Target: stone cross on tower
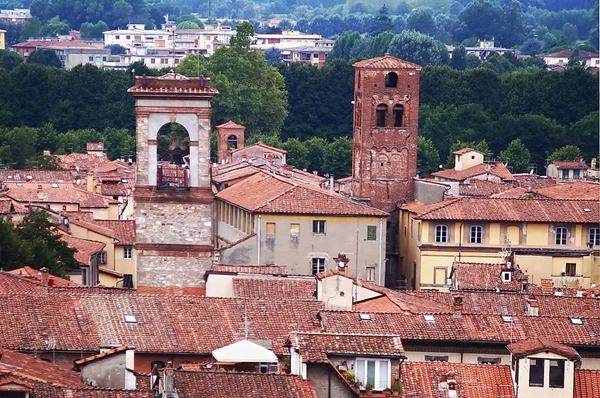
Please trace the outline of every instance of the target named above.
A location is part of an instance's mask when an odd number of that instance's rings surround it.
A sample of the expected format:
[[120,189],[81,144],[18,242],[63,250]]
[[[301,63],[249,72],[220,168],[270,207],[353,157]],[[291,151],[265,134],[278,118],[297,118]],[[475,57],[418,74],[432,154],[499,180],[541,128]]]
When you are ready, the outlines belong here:
[[[211,100],[218,93],[207,78],[189,78],[172,72],[160,77],[135,77],[134,86],[128,90],[135,99],[136,131],[136,184],[134,195],[136,206],[136,223],[137,285],[140,292],[147,288],[182,288],[202,285],[204,271],[211,267],[213,244],[212,213],[213,195],[211,190],[210,163],[210,134]],[[172,136],[185,134],[186,148],[189,152],[185,166],[169,164],[159,158],[161,143],[167,142],[167,148],[171,143],[171,137],[161,138],[166,126],[170,126]]]

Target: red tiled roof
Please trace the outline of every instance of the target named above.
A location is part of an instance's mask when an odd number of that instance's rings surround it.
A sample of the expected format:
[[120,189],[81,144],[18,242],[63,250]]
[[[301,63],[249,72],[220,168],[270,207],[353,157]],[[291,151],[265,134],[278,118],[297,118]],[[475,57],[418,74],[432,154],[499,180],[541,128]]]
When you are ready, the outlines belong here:
[[458,397],[473,398],[515,398],[515,394],[510,367],[506,365],[473,364],[432,362],[422,363],[412,362],[402,363],[402,377],[403,397],[417,398],[447,398],[447,391],[440,388],[441,384],[449,379],[456,381],[456,391]]
[[106,236],[115,238],[118,242],[117,245],[133,245],[135,238],[135,220],[95,220],[92,215],[91,217],[89,212],[65,212],[62,214],[66,215],[70,223],[86,228],[92,231]]
[[394,335],[341,334],[320,333],[291,333],[289,339],[292,347],[299,349],[302,356],[303,362],[315,362],[326,363],[328,360],[328,354],[335,355],[350,355],[354,356],[359,355],[372,356],[393,357],[398,358],[404,356],[404,350],[401,341],[400,336]]
[[243,397],[248,398],[318,398],[313,383],[298,376],[275,374],[243,373],[215,371],[175,371],[175,384],[179,398],[196,398],[200,397],[223,398]]
[[239,179],[247,177],[256,174],[261,170],[252,166],[248,166],[243,168],[230,171],[226,171],[217,175],[213,176],[212,180],[219,183],[228,182]]
[[[37,283],[41,283],[41,276],[40,271],[34,268],[27,266],[9,271],[12,275],[17,275],[23,278],[26,278]],[[63,278],[53,275],[49,274],[48,277],[50,286],[79,286],[79,284]]]
[[579,160],[577,161],[553,161],[550,163],[554,165],[559,169],[587,169],[589,168],[587,164],[583,160]]
[[427,220],[468,220],[491,221],[542,222],[600,223],[600,208],[597,201],[583,200],[522,199],[494,198],[465,198],[445,200],[434,204],[421,206],[405,205],[402,208],[415,213],[415,218]]
[[575,199],[596,200],[600,199],[600,183],[577,181],[576,182],[560,184],[535,189],[531,191],[537,195],[553,199]]
[[287,270],[285,266],[267,265],[239,265],[217,264],[212,264],[211,271],[232,273],[243,274],[254,274],[277,275],[282,275],[287,274]]
[[254,213],[273,214],[303,214],[326,215],[357,216],[387,217],[388,213],[368,206],[357,203],[339,194],[330,194],[328,191],[264,173],[257,173],[232,186],[221,191],[215,196],[219,199],[226,201]]
[[455,264],[452,271],[456,276],[457,286],[459,290],[482,290],[493,291],[497,290],[502,291],[519,291],[521,288],[521,282],[511,273],[511,282],[506,282],[502,281],[501,274],[504,268],[504,264],[484,263],[471,263],[461,262]]
[[250,145],[243,146],[239,148],[232,150],[231,153],[234,153],[246,150],[251,148],[255,146],[264,148],[274,152],[277,152],[283,154],[287,154],[287,150],[270,146],[265,144],[260,141]]
[[0,199],[0,214],[10,214],[14,211],[14,207],[11,200],[5,199]]
[[496,194],[510,190],[513,186],[511,183],[499,183],[494,181],[486,180],[473,179],[467,184],[459,184],[459,196],[485,197],[489,197]]
[[523,174],[513,174],[515,186],[520,187],[531,189],[544,187],[549,186],[553,186],[557,184],[555,179],[545,176],[541,176],[527,173]]
[[245,126],[239,124],[232,121],[228,121],[224,123],[217,126],[215,127],[218,128],[240,128],[245,129]]
[[503,192],[497,193],[490,195],[490,197],[495,198],[506,198],[511,199],[509,198],[518,199],[527,198],[529,192],[531,191],[527,188],[520,187],[516,187],[510,189]]
[[373,58],[357,62],[352,65],[356,68],[379,69],[419,69],[423,68],[420,65],[399,59],[388,54],[387,54],[382,57]]
[[496,162],[494,163],[486,163],[473,166],[462,170],[448,169],[443,170],[432,173],[433,176],[448,180],[463,181],[466,179],[477,176],[491,174],[505,181],[513,181],[514,178],[503,162]]
[[31,40],[26,42],[17,43],[12,45],[13,48],[27,48],[34,47],[32,48],[43,47],[73,47],[92,48],[96,48],[87,42],[73,40],[69,41],[57,40]]
[[[543,57],[560,58],[568,58],[572,56],[575,50],[571,49],[565,49],[567,50],[562,50],[557,52],[546,54],[542,54]],[[599,54],[585,50],[578,50],[579,55],[578,56],[583,59],[592,58],[597,58]]]
[[571,347],[551,341],[543,337],[536,337],[536,338],[519,341],[509,344],[507,347],[512,354],[517,357],[522,357],[542,352],[552,352],[558,355],[564,356],[570,359],[577,360],[581,358],[577,351]]
[[61,240],[65,242],[68,246],[77,250],[74,256],[75,260],[82,264],[86,265],[90,265],[90,257],[94,255],[103,250],[106,245],[104,243],[96,241],[79,238],[67,235],[62,235]]
[[117,201],[97,194],[88,192],[77,188],[70,182],[62,183],[26,182],[19,183],[13,182],[5,183],[9,189],[6,196],[18,202],[27,203],[56,203],[60,204],[75,203],[81,207],[90,208],[105,208],[112,204],[118,203]]
[[76,153],[72,153],[67,155],[58,155],[57,157],[58,163],[62,168],[70,170],[76,170],[80,172],[95,170],[97,168],[102,165],[110,162],[105,153],[96,153],[90,154]]
[[276,278],[255,278],[237,277],[233,279],[233,287],[235,297],[262,299],[267,299],[310,300],[316,298],[316,281],[308,279]]
[[[50,338],[54,341],[56,350],[77,351],[97,351],[101,345],[112,344],[135,346],[137,352],[151,352],[207,353],[245,338],[271,340],[274,354],[283,355],[288,351],[284,344],[290,332],[297,331],[313,331],[319,328],[317,313],[323,309],[323,304],[314,300],[268,300],[224,299],[205,297],[177,295],[149,295],[126,291],[109,290],[105,293],[83,288],[65,288],[37,294],[0,294],[0,308],[4,309],[0,322],[0,346],[20,350],[48,350],[46,343]],[[125,323],[126,314],[135,315],[137,323]],[[23,333],[22,325],[27,325],[27,332]]]
[[462,155],[471,152],[476,152],[482,154],[484,154],[483,153],[472,148],[467,147],[453,152],[454,155]]
[[[417,314],[440,312],[448,312],[448,307],[430,299],[420,297],[411,292],[399,291],[386,288],[370,282],[361,281],[360,285],[365,288],[382,294],[402,312]],[[356,308],[361,310],[371,308],[373,312],[385,312],[383,308],[378,308],[376,303],[369,303],[373,299],[368,299],[363,302],[355,304]],[[380,303],[387,307],[387,303]]]
[[598,391],[600,391],[600,370],[591,370],[575,369],[575,389],[574,398],[597,398],[598,394]]
[[0,171],[0,181],[10,182],[11,181],[18,181],[22,182],[26,181],[43,182],[59,182],[59,180],[68,183],[73,182],[73,177],[70,171],[66,170],[15,170],[5,169]]
[[15,275],[10,272],[0,271],[0,294],[9,293],[25,293],[44,292],[48,289],[44,287],[38,282],[30,279],[25,276]]
[[77,360],[74,362],[76,366],[79,366],[101,359],[111,356],[115,354],[124,352],[130,349],[129,347],[125,346],[118,347],[112,348],[104,352],[100,353]]

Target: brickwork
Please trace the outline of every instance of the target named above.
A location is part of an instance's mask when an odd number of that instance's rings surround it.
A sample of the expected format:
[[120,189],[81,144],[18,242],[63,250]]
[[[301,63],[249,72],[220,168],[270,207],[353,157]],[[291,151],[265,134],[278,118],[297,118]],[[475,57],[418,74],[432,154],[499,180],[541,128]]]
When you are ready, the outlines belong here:
[[[136,166],[136,188],[134,194],[136,206],[136,219],[137,283],[139,287],[164,288],[189,288],[203,285],[203,273],[211,267],[213,244],[212,210],[213,196],[210,186],[210,134],[211,100],[217,93],[206,78],[187,78],[172,72],[160,77],[136,77],[134,86],[128,90],[135,99],[137,157]],[[185,128],[189,136],[189,152],[188,187],[159,187],[158,178],[157,134],[161,127],[169,123],[177,123]]]
[[[221,164],[227,162],[229,158],[229,149],[238,149],[244,147],[245,135],[245,127],[230,121],[224,124],[217,126],[218,136],[217,150],[218,154],[218,162]],[[230,137],[235,137],[235,145],[230,146],[228,141]]]
[[419,89],[420,67],[388,56],[355,64],[354,132],[353,136],[353,195],[361,198],[368,199],[373,206],[386,211],[392,210],[396,203],[412,198],[413,194],[413,178],[417,173],[417,147],[419,104]]

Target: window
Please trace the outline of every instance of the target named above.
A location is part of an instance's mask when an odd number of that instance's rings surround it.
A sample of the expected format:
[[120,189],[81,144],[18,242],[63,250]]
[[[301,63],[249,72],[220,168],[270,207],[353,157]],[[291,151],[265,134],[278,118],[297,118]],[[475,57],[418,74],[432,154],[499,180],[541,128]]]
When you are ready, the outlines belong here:
[[378,240],[377,239],[377,226],[367,226],[367,240],[372,241]]
[[575,276],[576,274],[576,263],[566,263],[565,275],[570,276]]
[[391,380],[391,368],[389,360],[363,359],[356,359],[356,376],[361,385],[365,386],[369,383],[373,384],[373,389],[380,391],[391,387],[390,378]]
[[425,321],[430,322],[434,322],[435,320],[435,318],[433,314],[424,314],[423,316]]
[[126,246],[128,247],[124,247],[124,259],[132,259],[132,247],[130,246]]
[[385,104],[381,104],[377,106],[376,111],[376,126],[379,127],[385,127],[386,125],[387,107]]
[[267,239],[275,239],[276,233],[276,223],[268,222],[266,224],[266,235]]
[[509,271],[503,271],[501,274],[502,282],[509,283],[507,282],[511,282],[512,276],[511,272]]
[[101,56],[96,56],[95,60],[96,62],[100,62],[101,60]]
[[300,229],[300,224],[298,223],[291,223],[290,226],[290,236],[293,238],[297,238],[299,237]]
[[404,110],[403,106],[398,104],[393,107],[393,109],[394,127],[401,127],[404,125],[403,120],[403,116]]
[[131,314],[126,314],[124,317],[125,322],[128,323],[137,323],[137,319],[135,315]]
[[107,61],[107,57],[105,56],[103,56],[102,59],[103,62],[106,62]]
[[556,228],[556,236],[555,241],[556,245],[566,245],[567,243],[567,235],[568,231],[566,227],[558,227],[560,228]]
[[482,227],[480,226],[473,226],[471,227],[470,238],[470,243],[482,243]]
[[317,53],[313,53],[313,58],[318,58],[319,56],[319,54]]
[[445,362],[448,362],[449,358],[448,356],[439,356],[425,355],[425,361]]
[[554,388],[564,388],[565,370],[565,360],[550,360],[549,383],[549,387]]
[[97,258],[99,264],[106,264],[106,252],[102,251],[98,253]]
[[326,222],[325,220],[313,220],[313,233],[316,234],[325,234],[325,230]]
[[534,387],[544,387],[544,365],[545,359],[535,359],[529,358],[530,364],[529,370],[530,368],[529,379],[529,386]]
[[595,246],[599,246],[600,244],[600,228],[591,228],[589,232],[589,242],[590,242]]
[[392,72],[391,72],[387,74],[385,78],[385,87],[392,88],[397,88],[398,76],[396,73]]
[[151,58],[151,64],[157,63],[156,62],[155,58]]
[[435,242],[440,243],[447,243],[448,239],[448,227],[445,225],[437,225],[436,227],[435,238]]
[[130,40],[130,35],[126,35],[126,40]]
[[579,179],[580,174],[580,170],[576,169],[574,170],[573,171],[573,177],[571,178],[575,179]]
[[499,357],[478,357],[477,360],[479,364],[501,364],[501,358]]
[[156,367],[158,369],[163,369],[165,367],[165,363],[162,361],[154,361],[152,362],[151,363],[151,370],[155,369],[153,368]]
[[513,321],[513,317],[510,315],[502,315],[501,317],[503,321],[504,322],[508,323],[512,323]]
[[237,136],[233,135],[229,135],[227,139],[227,145],[228,149],[237,149],[238,145],[238,140]]
[[583,322],[581,318],[570,318],[570,322],[574,325],[583,325]]
[[315,274],[319,272],[324,272],[325,270],[325,258],[312,258],[312,274]]
[[116,35],[115,38],[117,40],[119,40],[120,39],[120,35]]
[[564,179],[568,179],[569,177],[569,170],[567,169],[563,169],[562,172],[562,178]]
[[89,56],[88,59],[89,62],[93,62],[94,61],[94,57],[93,56]]
[[375,267],[367,267],[366,272],[366,280],[370,282],[374,282],[375,280]]

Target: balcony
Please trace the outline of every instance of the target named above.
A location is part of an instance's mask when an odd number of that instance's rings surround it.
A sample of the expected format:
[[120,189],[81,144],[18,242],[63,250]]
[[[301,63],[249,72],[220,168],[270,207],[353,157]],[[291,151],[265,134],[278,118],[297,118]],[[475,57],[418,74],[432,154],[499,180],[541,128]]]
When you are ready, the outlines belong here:
[[189,187],[189,170],[185,168],[173,166],[165,166],[157,168],[157,188],[160,190],[164,189],[181,190],[187,190]]

